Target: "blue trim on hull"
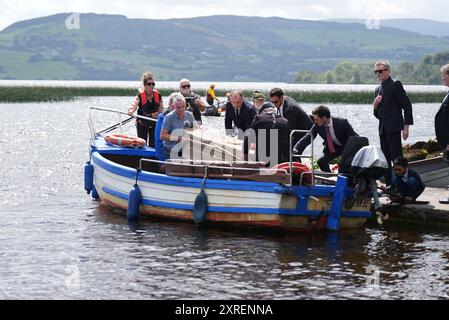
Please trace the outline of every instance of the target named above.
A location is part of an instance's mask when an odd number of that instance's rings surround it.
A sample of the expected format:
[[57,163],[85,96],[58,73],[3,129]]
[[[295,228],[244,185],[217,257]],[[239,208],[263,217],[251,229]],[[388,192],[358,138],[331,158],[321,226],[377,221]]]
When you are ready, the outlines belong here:
[[[252,191],[275,193],[275,188],[281,186],[276,183],[257,182],[230,180],[219,180],[207,179],[206,182],[207,189],[229,190]],[[139,181],[176,186],[194,188],[200,188],[202,183],[202,179],[196,178],[189,178],[170,176],[149,172],[141,172],[139,175]],[[136,176],[137,170],[118,165],[113,162],[106,159],[97,152],[93,152],[92,157],[92,161],[97,165],[105,170],[117,175],[134,180]]]
[[[283,209],[246,208],[236,208],[228,207],[208,206],[207,211],[210,212],[239,213],[250,213],[266,215],[280,215],[301,216],[316,217],[321,215],[323,216],[327,216],[329,211],[322,212],[320,211],[309,211],[305,210],[299,212],[295,210]],[[166,202],[155,201],[146,199],[142,199],[142,204],[145,205],[166,208],[181,210],[186,210],[193,211],[193,205],[181,204]],[[371,212],[352,212],[342,211],[342,217],[355,218],[368,218],[372,216]],[[101,189],[106,193],[118,198],[128,201],[130,196],[128,195],[105,186]]]

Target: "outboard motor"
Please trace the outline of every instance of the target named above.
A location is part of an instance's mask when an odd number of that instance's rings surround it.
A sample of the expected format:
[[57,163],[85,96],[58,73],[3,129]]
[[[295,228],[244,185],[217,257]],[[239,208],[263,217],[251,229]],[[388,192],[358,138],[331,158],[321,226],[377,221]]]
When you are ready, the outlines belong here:
[[[347,141],[344,148],[339,165],[339,173],[344,174],[352,174],[351,168],[352,170],[352,162],[354,158],[358,151],[364,147],[369,145],[369,140],[365,137],[355,136],[351,136]],[[350,184],[353,184],[354,181],[349,181]]]
[[353,200],[355,200],[361,196],[365,196],[370,190],[372,192],[375,203],[375,210],[381,207],[378,196],[376,180],[383,176],[388,170],[388,163],[381,149],[375,146],[367,146],[359,150],[355,156],[351,164],[352,166],[351,170],[356,179],[357,184],[353,196]]
[[388,163],[381,149],[375,146],[366,146],[359,150],[354,157],[351,164],[351,170],[356,178],[374,179],[378,179],[381,177],[387,172],[388,168]]

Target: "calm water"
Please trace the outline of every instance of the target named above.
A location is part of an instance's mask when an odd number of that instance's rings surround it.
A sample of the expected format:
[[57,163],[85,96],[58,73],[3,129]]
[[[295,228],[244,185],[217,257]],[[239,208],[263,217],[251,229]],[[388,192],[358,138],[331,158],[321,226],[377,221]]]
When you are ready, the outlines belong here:
[[[383,230],[375,226],[334,236],[323,234],[284,237],[219,230],[197,230],[193,224],[144,221],[137,225],[128,225],[124,217],[101,206],[84,193],[82,176],[83,164],[88,158],[88,131],[86,120],[88,106],[93,105],[125,110],[130,98],[88,98],[66,103],[0,104],[1,131],[0,136],[0,299],[110,298],[127,299],[321,299],[349,298],[356,299],[424,299],[449,298],[449,232],[443,231],[390,226]],[[370,106],[333,106],[334,114],[347,117],[359,133],[372,137],[372,142],[376,144],[376,122],[372,115]],[[433,117],[438,105],[415,105],[415,125],[412,131],[413,140],[433,137]],[[380,271],[379,286],[366,284],[376,282],[369,278],[377,267]],[[205,126],[222,126],[223,118],[208,119]],[[309,111],[315,106],[305,105],[305,110]]]

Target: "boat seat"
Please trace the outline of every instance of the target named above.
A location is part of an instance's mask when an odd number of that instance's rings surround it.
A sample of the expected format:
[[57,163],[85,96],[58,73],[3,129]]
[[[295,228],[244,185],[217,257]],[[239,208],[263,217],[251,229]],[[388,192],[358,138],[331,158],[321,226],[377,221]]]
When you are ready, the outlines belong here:
[[242,180],[248,181],[271,182],[285,184],[289,183],[290,179],[289,175],[284,173],[268,174],[262,169],[266,169],[266,164],[262,162],[238,162],[232,163],[224,161],[203,161],[177,160],[167,160],[165,166],[166,175],[182,177],[203,178],[205,174],[204,164],[210,166],[208,169],[208,178],[213,179],[219,179]]

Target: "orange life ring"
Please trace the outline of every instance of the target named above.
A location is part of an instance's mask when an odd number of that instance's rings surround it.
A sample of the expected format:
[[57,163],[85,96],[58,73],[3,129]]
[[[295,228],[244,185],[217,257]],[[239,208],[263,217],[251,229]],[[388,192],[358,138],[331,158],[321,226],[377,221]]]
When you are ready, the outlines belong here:
[[[292,164],[293,174],[296,176],[300,177],[303,174],[303,180],[304,183],[309,184],[311,183],[311,175],[309,174],[304,174],[302,173],[309,173],[311,172],[309,168],[304,164],[297,162],[293,162]],[[290,164],[291,163],[287,162],[285,163],[279,164],[273,167],[272,169],[286,170],[288,174],[289,172],[290,174]]]
[[119,134],[112,134],[105,137],[105,140],[109,143],[120,146],[139,147],[143,147],[146,145],[146,141],[144,139],[132,136],[125,135]]

